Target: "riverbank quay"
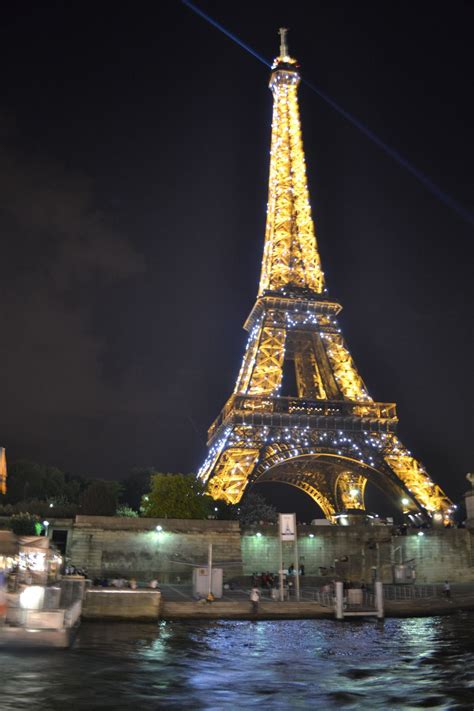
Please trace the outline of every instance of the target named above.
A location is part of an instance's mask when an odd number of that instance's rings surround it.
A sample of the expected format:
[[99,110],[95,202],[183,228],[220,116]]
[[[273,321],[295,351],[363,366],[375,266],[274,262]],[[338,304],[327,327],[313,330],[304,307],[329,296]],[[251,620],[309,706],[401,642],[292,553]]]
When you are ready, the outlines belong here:
[[86,621],[119,622],[127,621],[134,622],[155,622],[161,618],[161,606],[162,596],[159,590],[139,590],[104,588],[92,588],[85,592],[82,611],[82,619]]
[[[315,602],[294,602],[290,601],[278,602],[267,601],[260,603],[257,614],[252,613],[251,602],[237,601],[215,601],[211,603],[193,602],[182,601],[162,602],[161,619],[168,620],[193,619],[195,620],[218,619],[226,620],[233,619],[249,620],[256,619],[266,620],[317,619],[334,619],[335,615],[333,608],[325,607]],[[453,614],[464,611],[474,611],[474,595],[450,600],[436,599],[426,599],[407,601],[385,601],[385,618],[394,618],[421,617]]]
[[[176,586],[163,584],[160,590],[125,590],[94,588],[86,590],[82,616],[84,621],[111,622],[146,622],[155,623],[159,620],[239,620],[266,619],[270,620],[313,619],[334,619],[335,611],[330,599],[327,595],[323,601],[319,600],[307,588],[303,590],[302,599],[298,602],[293,599],[281,601],[262,595],[257,615],[253,613],[248,590],[244,588],[226,590],[223,598],[208,602],[204,599],[196,600],[193,596],[191,586],[185,585]],[[384,599],[385,617],[420,617],[452,614],[463,611],[474,611],[474,590],[472,585],[460,585],[455,587],[450,598],[444,597],[441,588],[432,590],[432,597],[413,597],[409,599]]]
[[315,602],[292,602],[288,601],[280,602],[266,601],[260,603],[256,615],[252,610],[252,604],[248,601],[215,601],[211,603],[196,601],[188,602],[184,601],[174,602],[163,601],[161,615],[162,620],[181,620],[185,619],[204,620],[253,620],[257,619],[264,620],[324,619],[334,619],[334,610],[323,606]]
[[385,617],[401,618],[406,617],[421,617],[454,614],[458,612],[469,611],[474,611],[474,593],[466,593],[462,594],[457,594],[448,599],[444,598],[424,598],[413,600],[385,600],[384,604],[385,610]]

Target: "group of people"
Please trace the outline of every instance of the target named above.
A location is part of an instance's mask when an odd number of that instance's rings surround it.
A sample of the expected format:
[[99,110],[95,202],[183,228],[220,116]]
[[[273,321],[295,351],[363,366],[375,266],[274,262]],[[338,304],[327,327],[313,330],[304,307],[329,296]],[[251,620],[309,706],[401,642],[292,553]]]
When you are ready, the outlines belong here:
[[[136,590],[138,587],[138,581],[133,577],[129,579],[120,577],[110,579],[106,578],[99,578],[97,577],[93,579],[93,584],[95,587]],[[159,582],[157,578],[153,578],[148,582],[147,587],[153,590],[159,588]]]
[[[257,613],[262,591],[268,591],[272,599],[279,599],[280,580],[279,575],[268,571],[260,574],[256,573],[252,573],[252,588],[250,592],[250,601],[252,605],[252,610],[255,615]],[[290,599],[294,584],[293,578],[297,575],[295,566],[291,564],[288,569],[284,569],[283,576],[283,593],[284,599]],[[299,566],[299,575],[303,576],[305,572],[304,564]]]
[[258,573],[253,573],[252,578],[252,583],[254,587],[259,587],[263,589],[269,589],[273,588],[278,581],[278,576],[273,575],[275,574],[268,572],[262,572],[259,577]]
[[[252,575],[252,587],[258,587],[264,590],[270,590],[275,587],[279,587],[279,575],[268,571],[266,572],[261,572],[260,576],[256,571]],[[284,585],[289,585],[290,587],[294,584],[289,579],[296,575],[295,565],[291,564],[286,571],[284,568],[283,579]],[[299,568],[299,576],[305,576],[305,567],[303,563]]]
[[68,576],[73,575],[78,575],[82,576],[86,578],[88,577],[87,572],[84,568],[75,566],[68,562],[65,566],[64,571],[64,575]]

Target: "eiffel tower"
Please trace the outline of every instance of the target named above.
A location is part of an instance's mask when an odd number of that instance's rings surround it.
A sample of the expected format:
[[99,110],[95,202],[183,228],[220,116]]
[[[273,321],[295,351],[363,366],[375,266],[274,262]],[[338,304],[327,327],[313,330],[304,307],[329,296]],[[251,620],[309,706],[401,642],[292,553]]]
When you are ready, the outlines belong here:
[[[395,500],[406,514],[420,518],[434,517],[438,521],[449,520],[454,506],[438,485],[433,482],[425,469],[404,446],[396,435],[397,417],[395,404],[375,402],[370,396],[345,343],[338,321],[341,305],[329,296],[321,266],[309,200],[297,94],[300,77],[296,60],[289,56],[285,29],[281,29],[280,52],[273,65],[269,84],[274,100],[272,125],[269,191],[264,252],[257,300],[245,324],[249,337],[241,368],[234,391],[208,432],[208,456],[198,474],[213,497],[231,503],[239,502],[246,488],[256,483],[273,482],[286,483],[307,493],[320,507],[326,518],[334,521],[344,512],[365,512],[364,491],[368,480]],[[294,382],[295,397],[281,397],[282,380]]]

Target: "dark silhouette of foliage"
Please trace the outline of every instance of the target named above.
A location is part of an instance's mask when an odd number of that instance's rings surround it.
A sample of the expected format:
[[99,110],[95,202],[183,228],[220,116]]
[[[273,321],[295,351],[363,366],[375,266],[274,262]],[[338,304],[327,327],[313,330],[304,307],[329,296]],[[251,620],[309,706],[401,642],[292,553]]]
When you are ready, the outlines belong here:
[[19,536],[26,535],[24,536],[30,535],[32,536],[37,535],[37,525],[40,519],[36,516],[26,512],[12,515],[9,522],[10,527],[14,534]]
[[43,501],[68,504],[77,504],[82,490],[86,487],[86,483],[83,478],[66,474],[56,467],[41,464],[27,460],[18,460],[8,464],[7,492],[0,500],[2,504],[16,504],[29,501]]
[[80,497],[80,502],[79,513],[85,515],[110,516],[114,516],[117,508],[120,486],[119,482],[96,480],[89,484]]
[[150,479],[152,474],[157,472],[154,467],[137,468],[132,469],[132,470],[128,477],[125,478],[122,483],[123,487],[122,501],[125,502],[134,509],[138,511],[140,508],[143,496],[149,492],[151,487]]
[[154,473],[151,478],[151,490],[143,497],[141,511],[144,516],[163,518],[203,519],[208,517],[212,504],[212,499],[206,495],[202,482],[196,478],[194,474],[186,474]]
[[275,507],[267,503],[263,496],[253,492],[249,492],[237,507],[237,516],[240,522],[243,527],[255,525],[262,523],[275,523],[278,518],[278,513]]

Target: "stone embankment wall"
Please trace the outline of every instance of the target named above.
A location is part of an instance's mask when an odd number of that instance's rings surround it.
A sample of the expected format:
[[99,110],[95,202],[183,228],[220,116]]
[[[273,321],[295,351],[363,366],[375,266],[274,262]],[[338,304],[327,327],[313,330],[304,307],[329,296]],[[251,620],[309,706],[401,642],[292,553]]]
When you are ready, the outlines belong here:
[[[300,564],[305,564],[305,575],[335,575],[352,580],[371,581],[376,567],[382,582],[393,583],[393,563],[413,563],[417,583],[428,583],[441,582],[448,579],[454,582],[474,582],[474,535],[469,529],[425,529],[420,537],[416,529],[409,529],[407,536],[393,536],[391,528],[383,526],[358,526],[339,527],[298,526],[298,549]],[[279,570],[279,547],[276,526],[265,526],[242,535],[242,554],[244,574],[249,575],[253,572],[274,571]],[[285,568],[294,562],[293,543],[283,543],[283,563]]]
[[[67,555],[75,565],[84,567],[91,577],[100,576],[109,577],[122,576],[145,581],[157,576],[163,582],[190,581],[193,566],[207,564],[208,544],[213,543],[213,566],[224,568],[224,580],[263,571],[277,572],[279,568],[279,547],[277,526],[266,526],[240,533],[238,522],[232,521],[214,521],[78,516],[75,521],[51,521],[50,531],[68,529]],[[407,536],[393,536],[391,528],[383,526],[308,526],[298,526],[298,546],[300,563],[304,564],[306,575],[329,577],[336,575],[346,579],[371,581],[376,567],[383,582],[393,582],[393,563],[412,562],[418,583],[435,583],[448,579],[453,582],[474,582],[474,531],[470,529],[425,529],[420,537],[415,529],[409,529]],[[293,543],[283,543],[283,562],[286,569],[293,561]],[[160,534],[155,531],[157,525],[164,527]]]
[[161,600],[161,593],[157,591],[149,591],[141,590],[137,591],[110,589],[89,589],[85,595],[82,610],[82,618],[86,620],[128,620],[150,622],[158,620],[160,616]]
[[[191,579],[193,566],[207,564],[209,543],[213,544],[214,567],[222,567],[226,578],[242,575],[239,524],[233,521],[221,521],[137,518],[77,516],[69,534],[67,554],[73,563],[86,569],[90,577],[101,576],[109,578],[117,576],[147,580],[157,576],[163,582],[175,582]],[[156,532],[156,526],[162,526],[162,531]]]

